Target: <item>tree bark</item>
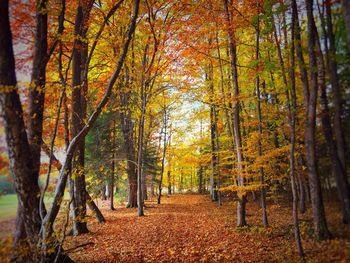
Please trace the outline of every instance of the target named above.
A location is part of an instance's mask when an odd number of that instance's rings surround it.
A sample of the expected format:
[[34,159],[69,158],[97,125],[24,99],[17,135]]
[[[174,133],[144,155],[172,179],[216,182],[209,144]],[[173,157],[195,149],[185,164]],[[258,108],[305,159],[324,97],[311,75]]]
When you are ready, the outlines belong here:
[[317,31],[313,15],[313,1],[309,0],[305,1],[307,17],[308,41],[308,47],[310,71],[310,75],[309,96],[304,98],[307,106],[306,110],[306,114],[305,145],[307,160],[308,173],[310,186],[312,209],[313,207],[313,216],[315,235],[318,239],[326,239],[330,237],[325,216],[322,194],[322,192],[318,170],[316,152],[316,140],[315,136],[316,122],[316,106],[317,102],[318,80],[316,48],[316,41]]
[[157,204],[160,204],[161,202],[162,189],[163,177],[165,166],[165,162],[167,143],[167,132],[168,118],[168,114],[166,108],[164,108],[163,121],[163,132],[164,130],[163,139],[163,149],[162,154],[161,165],[160,178],[158,186],[158,193]]
[[[238,75],[237,66],[237,62],[236,45],[234,33],[232,29],[232,22],[230,16],[228,5],[228,0],[224,0],[225,18],[228,25],[227,31],[231,61],[231,73],[233,85],[233,94],[235,98],[234,106],[233,111],[233,126],[235,142],[236,150],[237,161],[238,175],[238,186],[244,186],[243,169],[243,162],[242,143],[240,127],[240,113],[239,104],[240,104],[238,99],[239,95]],[[238,191],[237,214],[237,226],[246,226],[246,194],[242,191]]]
[[143,190],[142,188],[143,184],[143,174],[142,176],[143,170],[143,147],[144,125],[145,121],[146,101],[146,95],[144,92],[144,83],[142,83],[141,100],[141,114],[139,122],[138,144],[137,173],[137,198],[138,216],[144,216],[143,205],[144,205],[143,194],[142,196]]
[[[328,104],[328,97],[326,87],[326,69],[321,48],[321,44],[317,33],[316,36],[316,47],[318,55],[318,71],[321,107],[321,120],[323,131],[326,141],[326,143],[332,166],[332,170],[335,177],[339,197],[342,209],[343,223],[346,224],[350,223],[350,190],[346,171],[341,160],[342,157],[345,165],[345,155],[342,156],[344,148],[342,144],[340,152],[337,148],[338,144],[333,138],[333,133],[331,123],[330,111]],[[338,90],[334,95],[339,96],[339,87],[337,78],[336,65],[334,59],[330,58],[336,53],[329,54],[329,51],[327,43],[325,43],[326,55],[331,84],[334,90]],[[342,128],[338,126],[342,120],[336,120],[338,116],[335,113],[335,130]],[[331,3],[326,3],[327,7],[327,21],[332,13],[328,5]],[[334,36],[329,36],[330,39],[333,39],[333,52],[334,50]],[[338,135],[342,138],[342,131],[337,131]],[[323,28],[325,27],[323,19],[321,17]],[[332,34],[332,29],[328,29],[328,33]],[[338,105],[335,110],[336,112],[340,110]],[[333,25],[328,21],[328,27]],[[335,101],[340,103],[339,97]],[[338,138],[337,134],[335,138]]]
[[349,52],[350,50],[350,0],[342,0],[343,12],[344,19],[345,23],[345,26],[347,34],[347,42]]
[[96,218],[99,223],[103,223],[106,222],[106,221],[103,215],[100,210],[95,203],[89,194],[89,193],[86,192],[86,196],[87,204],[92,212],[95,214]]
[[172,193],[171,177],[171,172],[170,167],[169,165],[169,169],[167,173],[168,185],[168,195],[171,195]]
[[[43,118],[45,95],[45,80],[46,67],[48,60],[46,59],[48,46],[47,39],[47,20],[48,18],[46,8],[47,10],[47,0],[42,1],[36,1],[36,10],[35,21],[36,25],[35,30],[34,47],[33,64],[29,97],[29,115],[30,117],[28,121],[28,138],[30,146],[33,164],[33,173],[34,177],[33,180],[38,180],[40,168],[40,152],[42,136]],[[17,231],[16,229],[17,234],[21,229],[24,230],[24,226],[16,225]],[[22,213],[22,210],[18,210],[18,213]],[[19,235],[24,236],[24,232]],[[21,218],[21,215],[17,216]]]
[[114,205],[114,183],[115,179],[114,181],[115,174],[114,176],[115,170],[115,164],[113,160],[112,161],[112,167],[111,172],[110,185],[109,183],[110,191],[109,189],[110,195],[110,208],[112,211],[115,210]]
[[[331,10],[331,5],[330,0],[326,0],[325,4],[326,8],[327,20],[327,31],[326,33],[329,40],[329,46],[327,54],[328,66],[328,71],[333,94],[334,116],[334,131],[336,142],[338,155],[343,167],[346,173],[347,167],[345,155],[346,150],[345,147],[346,144],[343,132],[342,118],[341,118],[343,111],[343,102],[339,82],[338,73],[337,75],[338,68],[336,60],[336,49],[335,36],[333,30],[333,26]],[[347,10],[350,24],[350,1],[346,0],[342,2],[348,2],[348,10]],[[349,24],[349,28],[348,39],[350,34],[350,26]],[[349,48],[350,51],[350,45]]]
[[[127,160],[127,166],[128,188],[128,202],[127,207],[132,208],[137,207],[137,169],[135,164],[136,162],[135,156],[134,135],[133,137],[134,131],[134,127],[131,117],[131,111],[127,108],[130,100],[131,91],[125,92],[122,91],[120,97],[122,106],[126,109],[120,112],[120,120],[124,141],[124,149],[126,154]],[[130,88],[129,86],[126,88]]]
[[[297,179],[299,187],[299,192],[298,197],[300,214],[301,212],[302,214],[306,212],[306,199],[305,201],[306,193],[305,188],[306,188],[305,184],[306,184],[305,180],[300,172],[296,171],[297,175]],[[297,163],[296,161],[295,164]]]
[[38,183],[38,173],[34,166],[30,147],[24,123],[23,115],[23,111],[18,92],[15,68],[15,62],[12,44],[12,35],[10,27],[9,17],[8,0],[0,1],[0,22],[1,26],[0,33],[0,86],[1,90],[0,97],[1,115],[4,120],[7,146],[10,163],[10,172],[13,178],[16,192],[18,196],[18,206],[19,212],[17,215],[18,228],[16,230],[14,239],[15,245],[19,245],[24,235],[26,235],[29,246],[32,251],[32,255],[26,256],[32,256],[32,260],[38,260],[38,255],[36,246],[41,223],[39,209],[39,201],[40,191]]
[[[75,137],[84,126],[84,120],[86,116],[86,103],[87,81],[83,75],[83,69],[85,65],[87,53],[87,44],[83,41],[86,37],[88,17],[94,1],[89,0],[88,2],[84,3],[80,0],[78,5],[75,20],[74,34],[76,38],[74,45],[72,64],[72,85],[73,89],[72,94],[71,131],[71,136]],[[84,153],[85,147],[85,142],[83,138],[78,144],[72,163],[72,176],[74,200],[75,200],[73,208],[75,210],[73,213],[74,217],[73,222],[73,234],[78,235],[89,232],[86,220],[86,189],[84,165],[84,161],[85,157]]]
[[[88,192],[86,192],[86,196],[87,204],[90,209],[95,215],[98,222],[101,223],[105,222],[104,215],[103,217],[102,213],[97,206],[91,197]],[[59,171],[61,170],[62,166],[61,162],[59,161],[55,155],[52,155],[53,164],[57,169]],[[42,149],[48,157],[49,155],[50,157],[50,150],[48,146],[46,145],[44,141],[42,143]]]
[[40,167],[40,156],[42,137],[43,118],[45,95],[46,67],[48,61],[44,61],[47,55],[48,44],[47,40],[48,30],[48,14],[47,16],[48,0],[36,0],[36,15],[35,19],[36,23],[34,48],[33,65],[31,80],[31,87],[29,95],[29,115],[30,117],[28,123],[28,138],[31,149],[34,171],[37,176],[36,180],[38,179]]
[[213,75],[213,71],[212,64],[210,63],[207,75],[207,79],[209,86],[209,90],[211,99],[210,112],[210,128],[211,150],[211,167],[212,173],[211,171],[210,179],[211,197],[212,201],[218,201],[218,192],[217,188],[218,168],[217,169],[218,164],[216,138],[217,137],[216,112],[215,102],[213,100],[214,92]]
[[112,124],[112,135],[111,133],[112,139],[112,146],[111,157],[112,159],[111,164],[111,168],[110,185],[109,183],[110,188],[109,193],[110,191],[110,208],[112,211],[115,210],[114,205],[114,196],[115,178],[115,167],[116,149],[116,124],[115,119],[113,119]]
[[[36,262],[40,260],[40,254],[37,246],[39,238],[39,233],[41,225],[41,221],[39,209],[40,195],[40,191],[37,179],[38,175],[33,163],[31,150],[24,124],[23,111],[18,92],[15,68],[15,63],[12,42],[12,35],[9,20],[8,0],[0,1],[0,22],[1,26],[0,33],[0,102],[1,112],[4,122],[8,154],[10,161],[10,172],[13,178],[19,204],[18,205],[19,212],[16,221],[18,224],[14,237],[14,243],[16,252],[22,251],[17,246],[23,242],[22,237],[26,237],[25,245],[29,244],[30,254],[20,255],[14,255],[14,260],[19,261],[32,261]],[[63,252],[59,254],[59,259],[65,258],[67,262],[71,262],[69,258],[62,255]]]
[[[258,154],[260,158],[262,155],[262,145],[261,141],[262,137],[262,117],[261,108],[260,87],[260,79],[258,69],[259,60],[260,44],[260,25],[259,16],[258,19],[256,27],[256,50],[255,54],[257,62],[256,73],[256,85],[257,103],[258,123],[259,121],[258,127],[259,135],[258,150]],[[262,166],[260,166],[259,169],[260,176],[261,190],[260,189],[261,195],[262,220],[263,226],[266,227],[268,226],[268,221],[266,207],[266,200],[265,179],[264,170]]]
[[[297,188],[295,152],[296,138],[296,122],[297,100],[296,92],[295,71],[295,37],[296,19],[297,13],[293,12],[296,10],[292,9],[292,17],[291,38],[292,36],[290,55],[290,72],[289,76],[290,78],[291,94],[291,98],[288,104],[290,133],[290,159],[289,157],[290,165],[290,171],[291,185],[293,200],[293,224],[294,236],[299,256],[303,259],[301,260],[304,261],[304,251],[302,245],[299,225],[298,212],[298,197]],[[302,186],[299,187],[302,188]]]

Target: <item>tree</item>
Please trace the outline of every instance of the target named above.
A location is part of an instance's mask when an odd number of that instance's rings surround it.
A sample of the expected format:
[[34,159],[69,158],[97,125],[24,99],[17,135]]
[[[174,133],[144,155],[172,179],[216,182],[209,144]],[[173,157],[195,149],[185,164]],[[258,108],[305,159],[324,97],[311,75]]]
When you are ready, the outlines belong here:
[[[227,0],[224,0],[225,18],[227,22],[227,33],[228,37],[229,47],[231,62],[231,75],[234,90],[233,95],[235,96],[236,100],[234,104],[233,115],[233,125],[234,135],[236,150],[238,173],[238,186],[244,186],[243,169],[243,161],[242,144],[240,122],[239,95],[238,75],[237,70],[237,59],[235,38],[234,33],[232,29],[232,24],[229,11],[228,2]],[[246,207],[246,194],[242,191],[238,192],[239,199],[237,203],[237,226],[246,226]]]
[[103,97],[87,121],[87,122],[80,132],[72,139],[67,150],[65,162],[63,163],[58,182],[57,183],[53,202],[52,206],[43,220],[42,225],[41,237],[42,255],[45,261],[51,256],[52,248],[56,245],[51,241],[53,233],[53,223],[55,220],[59,211],[67,180],[68,175],[71,171],[72,160],[76,149],[79,144],[85,137],[97,119],[102,110],[107,103],[111,95],[112,89],[116,81],[120,74],[128,49],[133,33],[135,29],[139,6],[139,0],[135,0],[133,3],[133,14],[131,18],[129,27],[126,36],[125,41],[118,60],[114,71],[109,80]]
[[311,200],[313,211],[313,215],[315,234],[318,239],[324,239],[329,238],[330,234],[327,226],[322,196],[322,192],[319,178],[316,153],[315,129],[316,123],[316,109],[318,85],[318,80],[316,46],[317,31],[313,15],[313,1],[305,1],[307,14],[308,42],[308,48],[310,68],[310,82],[309,89],[304,91],[304,97],[307,117],[305,131],[305,144],[307,160],[308,173],[311,191]]
[[[87,45],[84,41],[87,32],[89,15],[94,1],[90,1],[84,2],[80,1],[79,0],[75,19],[74,34],[76,39],[72,53],[72,88],[73,86],[72,97],[71,124],[71,136],[74,137],[78,135],[79,131],[83,128],[86,111],[87,80],[83,74],[83,70],[85,66],[88,54]],[[89,232],[85,219],[86,215],[86,190],[84,166],[84,154],[85,146],[84,139],[82,139],[78,146],[74,156],[72,165],[73,189],[73,196],[74,202],[72,202],[73,206],[73,234],[76,235]]]
[[342,0],[343,12],[345,23],[346,30],[347,32],[347,42],[348,48],[350,51],[350,10],[350,1],[348,0]]
[[[324,20],[322,17],[324,33],[327,37],[329,42],[329,47],[325,40],[326,57],[328,73],[333,95],[334,113],[334,121],[333,130],[332,130],[330,114],[328,104],[327,93],[324,81],[321,84],[321,102],[323,106],[322,122],[324,128],[324,132],[328,146],[328,150],[332,161],[333,171],[336,178],[336,182],[341,203],[342,203],[343,223],[347,224],[350,223],[350,191],[348,179],[346,174],[347,166],[345,155],[345,144],[343,131],[342,116],[343,108],[342,101],[342,97],[340,88],[336,57],[335,37],[333,31],[333,27],[330,1],[326,1],[325,4],[326,12],[327,30],[325,30]],[[325,66],[323,60],[319,62],[323,75],[325,75]],[[319,41],[318,42],[318,46],[319,52],[322,52]],[[333,139],[333,131],[335,136],[335,142]]]

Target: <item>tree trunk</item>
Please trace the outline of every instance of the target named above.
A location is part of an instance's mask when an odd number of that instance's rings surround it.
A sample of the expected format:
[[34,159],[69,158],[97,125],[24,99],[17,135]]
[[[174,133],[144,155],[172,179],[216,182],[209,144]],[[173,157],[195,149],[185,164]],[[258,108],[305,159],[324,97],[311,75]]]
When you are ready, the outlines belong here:
[[110,186],[110,191],[109,189],[110,195],[110,208],[112,211],[115,210],[114,205],[114,194],[115,176],[115,167],[116,149],[116,124],[115,119],[113,119],[112,124],[112,135],[111,133],[112,139],[112,147],[111,156],[112,160],[111,163],[111,167]]
[[[31,79],[31,88],[29,94],[29,108],[28,133],[28,137],[33,163],[33,180],[38,180],[40,168],[40,159],[41,155],[40,153],[42,137],[43,120],[44,104],[45,98],[46,66],[49,59],[46,59],[48,46],[47,39],[47,11],[41,11],[47,9],[47,0],[42,1],[36,1],[36,11],[35,20],[36,24],[35,31],[33,65]],[[24,230],[24,226],[16,225],[17,233],[21,230]],[[22,213],[22,210],[18,210],[18,213]],[[19,234],[24,237],[25,233]],[[42,210],[45,210],[44,205]]]
[[172,190],[171,186],[172,188],[171,183],[171,172],[170,167],[167,173],[168,183],[168,195],[171,195],[172,193],[171,188]]
[[143,206],[144,204],[142,192],[143,192],[142,188],[143,184],[143,174],[142,176],[143,170],[143,147],[144,125],[145,120],[146,102],[146,96],[144,92],[144,85],[142,82],[141,101],[141,114],[139,122],[138,144],[138,148],[137,169],[137,200],[138,212],[138,216],[144,216]]
[[[123,110],[120,114],[121,125],[124,141],[124,149],[126,153],[127,161],[127,166],[128,188],[128,201],[127,208],[133,208],[137,207],[137,171],[135,163],[136,163],[135,154],[134,140],[133,124],[131,117],[131,113],[128,108],[125,113]],[[123,107],[127,107],[129,103],[131,92],[123,93],[122,91],[121,98],[121,103]]]
[[147,188],[147,176],[144,172],[143,174],[142,183],[142,193],[143,199],[144,201],[148,199]]
[[342,4],[343,8],[342,7],[345,24],[345,26],[347,34],[347,42],[349,53],[350,51],[350,0],[341,0]]
[[[227,32],[229,44],[229,48],[231,60],[231,72],[234,91],[233,92],[235,100],[233,111],[233,126],[235,142],[236,150],[237,161],[238,175],[238,186],[244,186],[244,179],[242,175],[243,171],[243,161],[242,144],[240,126],[240,114],[238,96],[239,96],[238,75],[237,66],[237,62],[236,45],[234,33],[232,29],[232,25],[229,11],[228,6],[228,0],[224,0],[225,18],[228,23],[228,27]],[[246,226],[246,194],[242,191],[238,191],[237,214],[237,226]]]
[[[200,193],[200,194],[204,192],[205,184],[205,182],[203,176],[203,166],[201,163],[199,168],[198,175],[198,193]],[[203,121],[201,117],[200,122],[200,140],[202,143],[203,137]],[[202,146],[201,145],[199,151],[201,155],[203,152]]]
[[[168,195],[171,195],[172,193],[172,176],[171,171],[172,173],[171,168],[171,156],[169,156],[168,165],[167,179],[168,181]],[[169,148],[171,145],[171,140],[169,136]],[[171,134],[171,131],[170,132]]]
[[302,214],[306,212],[306,202],[305,198],[306,194],[305,189],[305,182],[304,178],[302,178],[303,175],[299,172],[296,171],[297,175],[297,179],[299,187],[299,195],[298,193],[299,199],[298,197],[299,205],[299,209]]
[[[303,87],[304,102],[304,106],[306,114],[305,133],[304,132],[305,144],[305,153],[307,160],[307,164],[310,192],[310,197],[312,205],[313,215],[313,219],[316,237],[321,239],[328,236],[328,229],[326,224],[323,203],[320,183],[319,176],[317,172],[317,167],[315,151],[315,135],[316,113],[317,91],[317,73],[313,69],[312,76],[311,90],[309,87],[309,82],[301,44],[301,31],[299,23],[297,5],[295,0],[292,0],[292,10],[295,15],[295,33],[296,53],[298,61],[301,79]],[[310,14],[312,15],[312,3],[307,3],[308,10],[308,27],[310,62],[310,67],[314,69],[317,65],[314,49],[315,49],[315,42],[314,29],[312,25],[313,18],[309,18]]]
[[[291,93],[291,100],[288,104],[290,133],[290,159],[289,157],[290,165],[290,171],[291,185],[293,200],[293,227],[295,240],[299,256],[303,259],[301,260],[304,261],[304,253],[302,245],[299,225],[298,212],[298,197],[297,188],[295,152],[296,138],[296,120],[297,102],[295,76],[295,37],[296,19],[297,13],[293,12],[296,10],[292,9],[292,30],[291,34],[292,38],[291,45],[290,73],[289,75],[290,79]],[[299,187],[302,188],[302,186]]]
[[99,223],[103,223],[106,222],[106,221],[103,215],[100,210],[95,203],[89,194],[89,193],[86,192],[86,196],[87,204],[92,212],[95,214],[96,218]]
[[[342,121],[341,117],[343,112],[343,104],[341,92],[339,84],[337,64],[336,59],[336,49],[335,36],[333,32],[333,26],[331,10],[331,5],[330,0],[326,0],[325,7],[326,5],[327,21],[327,31],[326,33],[329,40],[329,49],[327,53],[328,67],[328,71],[333,94],[334,116],[334,131],[336,142],[338,155],[343,167],[346,173],[347,167],[345,155],[346,150],[345,147],[346,144],[343,132]],[[347,9],[349,20],[349,29],[348,38],[350,38],[350,1],[345,0],[342,2],[348,2],[348,11]],[[350,52],[350,45],[349,50]]]
[[305,145],[307,160],[308,173],[310,186],[311,200],[313,211],[313,216],[315,235],[318,239],[326,239],[330,237],[325,216],[320,180],[318,172],[316,152],[316,140],[315,136],[316,122],[316,108],[317,100],[318,80],[316,48],[316,39],[317,31],[313,15],[313,1],[306,0],[305,2],[307,14],[308,42],[309,63],[311,68],[310,73],[311,79],[308,93],[308,97],[304,98],[306,102],[306,114]]
[[31,78],[31,87],[29,95],[29,110],[28,133],[28,138],[31,150],[34,173],[38,175],[34,180],[38,180],[40,165],[40,156],[42,138],[43,118],[45,96],[46,66],[48,60],[44,61],[47,54],[48,45],[47,40],[48,27],[47,23],[48,19],[47,10],[48,1],[46,0],[41,1],[37,0],[36,3],[36,15],[35,19],[36,23],[34,51],[33,62],[33,66]]
[[31,151],[26,132],[23,117],[23,112],[17,88],[16,87],[17,83],[15,69],[15,63],[12,44],[12,35],[9,22],[8,1],[0,1],[0,22],[1,26],[0,35],[0,87],[8,87],[8,92],[2,91],[0,95],[1,116],[3,117],[5,129],[7,146],[10,163],[10,172],[13,178],[16,192],[18,196],[18,207],[17,222],[19,223],[15,233],[15,246],[20,245],[22,237],[28,236],[27,241],[33,254],[28,256],[33,256],[33,260],[37,259],[38,254],[36,246],[41,223],[39,211],[39,201],[40,191],[37,180],[38,174],[33,162]]
[[180,173],[179,188],[179,192],[182,193],[183,189],[183,173],[182,168]]
[[[10,172],[13,178],[15,188],[18,198],[18,208],[19,212],[16,219],[18,226],[14,236],[15,248],[17,252],[21,251],[18,246],[23,242],[22,237],[26,237],[25,245],[29,245],[30,253],[12,258],[17,261],[31,261],[35,262],[40,261],[40,253],[37,246],[39,239],[39,233],[41,226],[41,221],[39,209],[40,195],[40,191],[37,179],[38,175],[33,163],[31,151],[25,128],[23,117],[23,112],[17,88],[17,83],[15,69],[15,63],[12,42],[12,35],[9,20],[9,16],[8,1],[0,1],[0,22],[1,26],[0,35],[0,87],[8,87],[8,91],[0,93],[0,99],[1,115],[4,120],[6,138],[9,160],[10,158]],[[59,259],[66,258],[67,262],[72,262],[60,252]]]
[[[258,19],[256,29],[256,59],[258,63],[256,69],[256,85],[257,103],[258,123],[259,121],[258,127],[259,135],[258,150],[258,154],[260,158],[262,155],[262,145],[261,141],[262,137],[262,117],[261,108],[260,87],[260,79],[258,69],[259,59],[260,45],[259,47],[260,41],[260,25],[259,16]],[[264,227],[268,227],[268,221],[266,207],[266,198],[265,181],[264,170],[262,166],[260,166],[259,169],[260,176],[261,190],[261,198],[262,218],[262,222]]]
[[163,137],[163,146],[161,166],[160,178],[158,188],[158,193],[157,204],[160,204],[161,202],[162,189],[163,177],[165,165],[165,161],[167,144],[167,130],[168,120],[168,116],[166,108],[164,108],[163,125],[164,128],[163,129],[164,132]]
[[211,165],[212,171],[210,175],[211,197],[212,201],[218,201],[217,179],[218,177],[217,170],[217,164],[218,166],[217,159],[216,138],[216,127],[215,116],[216,116],[215,112],[216,110],[214,105],[212,104],[210,107],[210,121],[211,151]]
[[103,181],[102,184],[100,188],[100,196],[101,200],[105,200],[103,201],[107,200],[106,189],[105,184]]
[[[335,141],[334,143],[331,126],[330,116],[329,112],[327,94],[324,84],[321,95],[321,101],[323,105],[323,110],[326,114],[326,116],[322,115],[323,124],[325,128],[324,132],[327,137],[328,148],[332,160],[333,172],[336,178],[336,182],[340,201],[342,205],[343,221],[345,224],[350,223],[350,201],[349,203],[350,193],[349,184],[347,176],[347,165],[345,155],[346,150],[345,147],[346,144],[343,132],[342,121],[341,117],[343,110],[341,91],[340,89],[337,70],[335,38],[333,31],[333,27],[331,7],[331,1],[326,0],[325,4],[326,10],[326,17],[327,31],[325,28],[325,23],[322,23],[324,32],[329,41],[329,46],[325,44],[326,52],[327,68],[333,95],[334,115],[334,124],[333,129],[335,136]],[[350,17],[350,11],[348,10],[348,14]]]
[[[332,171],[335,177],[339,197],[342,209],[343,221],[344,225],[350,223],[350,192],[348,180],[340,155],[344,154],[344,148],[343,144],[340,152],[337,148],[338,144],[333,138],[333,133],[331,123],[330,112],[328,104],[328,100],[326,86],[326,69],[318,35],[316,33],[316,44],[319,71],[320,102],[321,100],[321,121],[324,135],[332,166]],[[325,48],[326,48],[329,73],[332,87],[338,90],[338,94],[334,94],[339,96],[339,87],[337,79],[336,65],[334,60],[330,57],[336,53],[329,54],[328,46],[326,42]],[[330,16],[330,7],[328,6],[327,15]],[[333,40],[333,52],[334,50],[334,36],[329,38]],[[342,132],[338,130],[339,135],[342,139]],[[328,29],[328,33],[332,34],[332,29]],[[340,103],[339,97],[334,101]],[[336,130],[341,128],[338,123]],[[328,26],[332,26],[332,23],[328,22]],[[335,123],[342,121],[340,119],[335,121]],[[334,106],[340,111],[339,106]],[[323,28],[325,28],[324,24],[322,19]],[[335,114],[335,119],[337,118],[337,114]],[[336,68],[331,69],[331,66]],[[345,157],[344,159],[344,165],[345,163]],[[329,3],[325,5],[331,4]]]
[[[87,204],[92,212],[94,213],[98,222],[101,223],[105,222],[105,220],[101,212],[91,197],[88,192],[86,192],[86,196]],[[62,165],[55,155],[52,155],[53,165],[58,169],[56,170],[60,171],[62,167]],[[50,157],[50,150],[48,146],[46,145],[44,141],[42,143],[42,149],[48,157],[49,155]],[[69,189],[70,194],[73,199],[72,201],[74,202],[74,195],[70,192],[74,189],[71,189],[72,182],[69,182],[72,180],[68,179]]]
[[111,210],[115,210],[114,205],[114,184],[115,174],[114,176],[115,170],[115,164],[113,159],[112,161],[112,167],[111,172],[110,185],[109,183],[110,191],[109,189],[110,195],[110,208]]
[[[218,201],[218,192],[217,188],[218,168],[217,147],[216,143],[217,133],[217,129],[216,108],[214,99],[213,66],[210,61],[206,74],[206,80],[209,86],[210,101],[210,132],[211,154],[211,164],[210,185],[210,192],[212,201]],[[211,39],[209,39],[208,44],[211,45]]]
[[[72,97],[71,136],[74,137],[80,132],[84,125],[84,120],[86,116],[86,105],[87,79],[84,79],[83,70],[86,61],[87,45],[82,39],[86,38],[87,24],[90,11],[92,7],[93,1],[89,1],[84,4],[79,1],[75,21],[74,33],[76,37],[72,57],[72,88],[73,86]],[[76,235],[89,232],[86,220],[86,189],[84,165],[85,154],[84,156],[85,144],[84,139],[78,144],[72,165],[73,189],[74,199],[75,201],[73,209],[77,210],[72,214],[76,216],[73,220],[73,234]]]
[[202,164],[199,168],[198,175],[198,193],[200,193],[200,194],[204,192],[204,183],[205,185],[203,178],[204,180],[203,175],[203,169]]

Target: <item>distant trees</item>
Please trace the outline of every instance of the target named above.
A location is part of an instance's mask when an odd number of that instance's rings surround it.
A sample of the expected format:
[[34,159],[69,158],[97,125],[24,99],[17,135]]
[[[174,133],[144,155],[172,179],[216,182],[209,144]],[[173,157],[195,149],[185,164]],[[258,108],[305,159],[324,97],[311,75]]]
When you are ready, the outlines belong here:
[[[347,155],[345,148],[344,119],[346,115],[344,111],[344,90],[348,81],[346,77],[341,78],[337,63],[341,63],[348,68],[336,54],[345,52],[343,34],[335,35],[333,19],[343,23],[342,17],[335,14],[334,10],[339,7],[329,1],[313,2],[282,1],[278,3],[255,1],[240,3],[225,0],[195,3],[188,8],[189,12],[197,10],[186,22],[197,30],[191,32],[193,37],[183,37],[182,41],[188,41],[185,61],[200,61],[202,71],[191,73],[205,83],[205,96],[199,99],[208,115],[206,119],[207,130],[206,147],[211,149],[210,162],[205,147],[201,147],[200,159],[206,160],[207,167],[201,163],[197,163],[199,191],[203,192],[203,175],[207,173],[204,180],[211,188],[211,197],[215,200],[216,189],[223,193],[230,191],[237,193],[237,226],[245,226],[245,202],[251,192],[253,201],[258,195],[261,199],[263,211],[266,207],[265,190],[268,199],[272,198],[287,182],[291,182],[293,199],[293,214],[296,238],[299,249],[299,255],[303,255],[298,227],[298,203],[301,214],[305,211],[309,196],[313,212],[315,238],[325,239],[330,237],[325,215],[323,192],[325,188],[337,186],[344,224],[348,222],[348,168],[343,156]],[[328,152],[329,165],[319,159],[318,151]],[[267,225],[267,214],[263,212],[263,225]],[[216,178],[220,178],[221,187],[217,189]],[[336,37],[342,44],[336,46],[334,41]],[[301,27],[301,22],[305,22],[308,28]],[[325,180],[331,181],[327,186]],[[305,8],[306,12],[299,12]],[[343,11],[345,17],[347,11]],[[255,32],[255,38],[251,37]]]

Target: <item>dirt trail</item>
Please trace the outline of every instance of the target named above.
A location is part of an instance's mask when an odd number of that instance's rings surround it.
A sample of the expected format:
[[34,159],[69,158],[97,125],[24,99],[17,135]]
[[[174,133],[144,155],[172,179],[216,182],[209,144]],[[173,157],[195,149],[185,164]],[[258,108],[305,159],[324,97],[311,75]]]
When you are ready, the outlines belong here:
[[[195,195],[176,195],[169,198],[164,197],[162,206],[151,202],[147,202],[146,216],[140,218],[136,216],[136,209],[119,208],[115,211],[103,211],[107,220],[106,224],[100,225],[92,221],[89,225],[92,233],[77,237],[68,237],[66,249],[73,248],[81,244],[94,243],[74,250],[69,253],[72,258],[78,262],[285,262],[298,261],[289,225],[283,225],[290,219],[288,214],[281,216],[285,208],[277,206],[270,206],[270,210],[274,216],[280,218],[282,221],[269,221],[275,227],[266,229],[257,226],[241,229],[235,228],[235,206],[231,203],[225,203],[223,207],[218,208],[215,203],[211,202],[207,196]],[[343,249],[350,246],[349,241],[343,241],[341,251],[327,249],[328,243],[318,245],[310,241],[306,245],[312,247],[311,258],[315,255],[321,261],[313,259],[313,262],[337,262],[345,262],[346,255]],[[248,223],[258,226],[260,219],[259,208],[254,202],[248,205]]]

